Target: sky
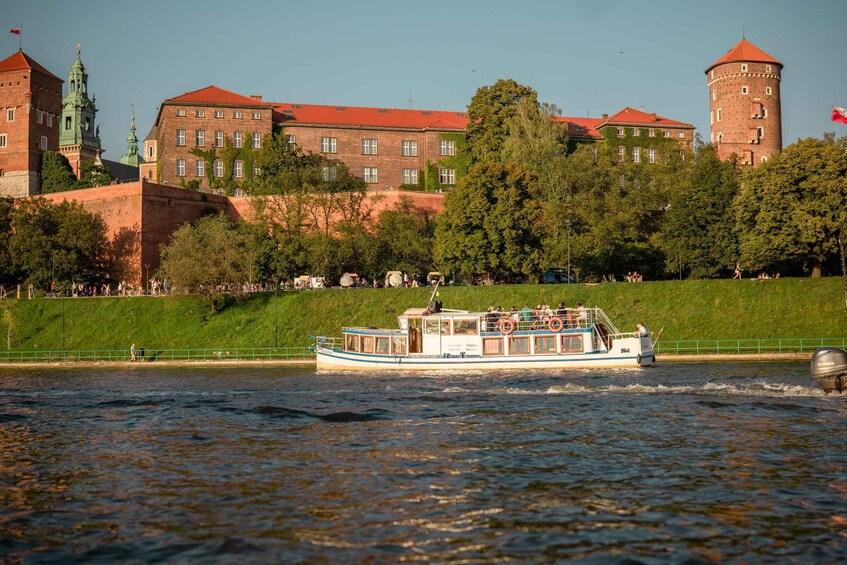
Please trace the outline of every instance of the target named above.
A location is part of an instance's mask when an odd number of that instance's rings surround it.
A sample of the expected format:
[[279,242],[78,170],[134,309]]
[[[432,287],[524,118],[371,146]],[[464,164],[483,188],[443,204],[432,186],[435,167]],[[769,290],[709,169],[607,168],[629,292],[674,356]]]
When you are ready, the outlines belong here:
[[[709,137],[709,100],[705,69],[741,40],[742,36],[784,64],[781,88],[784,145],[831,131],[847,136],[847,126],[829,121],[833,105],[847,107],[847,67],[845,63],[847,0],[711,0],[707,2],[656,0],[641,2],[617,0],[465,0],[413,2],[372,0],[347,1],[325,0],[183,0],[131,2],[123,0],[0,0],[0,15],[7,29],[23,26],[23,51],[65,80],[80,42],[91,93],[95,93],[104,158],[116,160],[125,152],[131,108],[134,104],[139,140],[145,137],[163,100],[213,84],[245,95],[260,94],[267,101],[313,104],[405,108],[419,109],[463,111],[478,88],[508,77],[537,90],[540,101],[556,104],[565,116],[600,116],[628,106],[694,125],[706,141]],[[18,36],[6,32],[0,39],[0,59],[18,50]]]

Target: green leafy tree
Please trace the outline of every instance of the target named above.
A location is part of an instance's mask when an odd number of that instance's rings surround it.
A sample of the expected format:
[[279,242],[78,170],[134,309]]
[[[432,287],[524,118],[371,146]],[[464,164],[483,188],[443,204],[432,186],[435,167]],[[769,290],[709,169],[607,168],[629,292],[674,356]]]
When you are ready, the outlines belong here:
[[672,197],[663,222],[660,244],[665,254],[667,271],[673,272],[679,269],[685,270],[691,279],[723,277],[732,271],[738,258],[738,241],[735,233],[732,203],[740,188],[740,173],[735,160],[721,162],[713,145],[698,146],[687,181]]
[[519,165],[489,162],[475,165],[463,180],[445,199],[445,210],[437,217],[436,238],[434,253],[436,262],[446,272],[468,274],[485,274],[492,278],[513,279],[520,275],[539,274],[541,261],[540,245],[534,229],[537,218],[537,206],[530,197],[535,178]]
[[75,188],[87,188],[108,185],[115,179],[108,168],[93,161],[85,161],[80,166],[80,177]]
[[466,131],[468,147],[474,162],[500,160],[502,146],[509,134],[510,126],[509,121],[516,114],[519,101],[529,99],[532,104],[537,104],[537,94],[532,88],[522,85],[511,79],[502,79],[490,86],[479,87],[468,107],[468,123]]
[[76,188],[77,179],[69,162],[65,156],[58,152],[52,151],[44,151],[41,155],[40,171],[41,175],[41,192],[44,194],[69,190]]
[[415,207],[409,198],[403,197],[393,208],[382,212],[374,226],[375,247],[378,251],[378,274],[381,276],[389,270],[399,270],[409,273],[427,273],[433,264],[432,250],[434,231],[434,223],[428,217]]
[[808,138],[790,145],[764,163],[746,173],[741,190],[734,203],[736,224],[738,230],[742,264],[753,270],[764,269],[775,269],[785,273],[811,272],[811,276],[820,276],[824,265],[828,262],[837,269],[838,239],[844,236],[847,211],[844,204],[847,199],[847,155],[845,138],[837,140],[833,134],[826,134],[823,139]]
[[228,294],[240,298],[244,283],[249,281],[253,257],[248,238],[243,231],[237,228],[223,215],[204,217],[193,224],[186,224],[174,233],[170,244],[161,251],[161,271],[164,277],[172,281],[175,291],[204,296],[214,314],[218,311],[223,297]]
[[14,201],[10,198],[0,197],[0,284],[7,284],[17,280],[17,273],[14,267],[10,247],[10,241],[12,234],[12,214],[14,207]]

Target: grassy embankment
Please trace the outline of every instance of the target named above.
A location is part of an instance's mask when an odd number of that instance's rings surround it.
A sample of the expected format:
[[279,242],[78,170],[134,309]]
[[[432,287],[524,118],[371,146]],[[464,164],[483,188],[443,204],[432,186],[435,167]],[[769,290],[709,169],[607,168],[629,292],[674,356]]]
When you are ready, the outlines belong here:
[[[762,281],[678,281],[584,285],[535,285],[441,288],[439,298],[447,308],[484,309],[489,305],[518,306],[540,303],[601,306],[621,330],[632,330],[639,320],[655,331],[665,327],[662,340],[824,337],[843,337],[847,332],[847,316],[841,279],[785,279]],[[212,316],[202,300],[190,297],[97,298],[64,300],[65,349],[123,349],[133,342],[151,348],[273,347],[275,342],[275,309],[278,313],[278,343],[280,347],[309,345],[308,334],[339,335],[341,325],[396,327],[396,315],[408,307],[425,305],[430,293],[428,289],[349,290],[311,291],[259,295]],[[0,318],[0,350],[6,350],[6,320],[10,314],[14,324],[11,339],[13,350],[61,350],[62,301],[57,299],[7,300],[0,304],[8,313]]]

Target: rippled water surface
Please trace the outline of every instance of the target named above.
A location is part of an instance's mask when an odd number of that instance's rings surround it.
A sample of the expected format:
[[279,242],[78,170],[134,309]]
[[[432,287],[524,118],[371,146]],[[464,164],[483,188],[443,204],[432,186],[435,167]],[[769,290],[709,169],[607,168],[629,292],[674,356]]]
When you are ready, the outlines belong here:
[[582,561],[587,563],[642,562],[834,562],[847,560],[847,396],[824,396],[808,376],[808,364],[667,364],[637,371],[519,372],[449,374],[317,374],[309,367],[221,369],[21,370],[0,372],[0,562],[303,562],[316,563],[417,561],[462,563]]

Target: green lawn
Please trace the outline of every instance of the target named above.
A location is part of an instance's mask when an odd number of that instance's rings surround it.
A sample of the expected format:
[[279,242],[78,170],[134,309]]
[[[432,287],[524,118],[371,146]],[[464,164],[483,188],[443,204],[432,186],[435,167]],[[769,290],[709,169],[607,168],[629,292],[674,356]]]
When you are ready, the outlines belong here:
[[[190,297],[163,297],[8,300],[0,303],[8,312],[0,324],[0,337],[6,334],[8,316],[13,320],[11,340],[13,350],[59,350],[62,342],[62,306],[64,301],[65,349],[121,349],[135,343],[151,348],[271,347],[275,345],[275,318],[278,323],[278,346],[308,346],[310,335],[339,335],[341,325],[396,327],[396,315],[408,307],[426,306],[430,289],[358,289],[346,290],[288,292],[277,295],[259,295],[212,316],[203,300]],[[543,303],[602,307],[621,331],[633,330],[639,320],[656,332],[664,326],[663,340],[822,337],[844,337],[847,333],[847,315],[841,278],[799,279],[757,280],[679,281],[585,285],[518,285],[487,287],[441,288],[439,298],[447,308],[484,309],[490,305],[515,306]],[[0,349],[7,349],[7,340],[0,339]]]

